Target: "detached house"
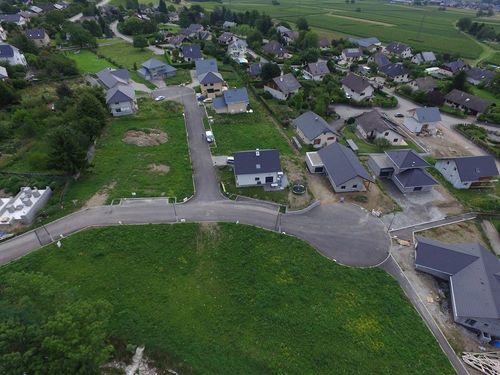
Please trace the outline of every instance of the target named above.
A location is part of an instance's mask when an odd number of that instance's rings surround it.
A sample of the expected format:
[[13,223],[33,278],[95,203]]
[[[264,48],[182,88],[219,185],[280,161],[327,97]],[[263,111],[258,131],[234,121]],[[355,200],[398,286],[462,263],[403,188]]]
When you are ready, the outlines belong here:
[[436,126],[441,120],[439,109],[435,107],[424,107],[420,108],[416,108],[409,111],[410,116],[406,117],[404,121],[404,126],[410,131],[414,133],[419,134],[423,132],[428,132],[432,134],[436,133]]
[[349,72],[346,77],[343,78],[341,82],[342,84],[342,88],[346,95],[346,97],[355,101],[370,100],[374,93],[374,89],[368,80],[364,78],[353,73]]
[[273,40],[263,46],[263,51],[267,54],[273,56],[277,58],[284,59],[290,58],[292,56],[288,53],[287,49],[278,42]]
[[0,23],[13,23],[20,27],[22,27],[26,25],[27,21],[22,15],[18,13],[19,14],[0,14]]
[[467,77],[466,81],[474,85],[484,84],[487,85],[493,80],[495,73],[489,70],[482,69],[480,68],[474,67],[465,71]]
[[201,33],[204,31],[204,27],[200,24],[191,24],[190,26],[181,31],[181,35],[182,34],[190,38],[199,38]]
[[325,61],[319,61],[315,63],[308,63],[304,70],[303,69],[304,78],[316,81],[322,81],[325,76],[330,73],[330,71]]
[[366,112],[355,118],[356,131],[360,137],[366,140],[373,140],[383,138],[390,142],[393,145],[404,145],[404,137],[397,129],[397,125],[376,110],[371,110],[373,111]]
[[331,43],[330,41],[327,37],[323,36],[321,36],[318,43],[321,50],[326,50],[330,48],[331,47]]
[[446,158],[440,159],[436,162],[435,167],[443,176],[448,181],[457,189],[481,188],[488,187],[492,187],[499,174],[494,157],[490,155],[483,156],[477,156],[450,158]]
[[127,69],[116,69],[106,68],[96,73],[96,76],[101,86],[107,90],[120,85],[126,85],[130,83],[130,75]]
[[347,48],[342,51],[341,56],[341,60],[346,62],[347,63],[351,63],[356,61],[360,61],[363,57],[363,53],[361,49],[362,48]]
[[381,47],[381,43],[377,38],[373,37],[368,37],[370,38],[352,39],[351,38],[351,42],[352,42],[360,47],[364,50],[366,50],[369,52],[374,52],[380,49]]
[[248,61],[246,57],[247,47],[247,43],[245,40],[241,39],[237,39],[235,40],[229,44],[227,54],[228,52],[229,57],[241,64],[245,64],[249,62]]
[[106,103],[110,111],[114,117],[116,117],[133,114],[138,110],[134,88],[130,85],[119,85],[115,87],[108,90],[106,94]]
[[290,73],[273,78],[270,82],[267,82],[264,86],[264,91],[268,92],[275,98],[279,100],[286,100],[292,95],[298,92],[301,87],[302,87],[295,77]]
[[464,61],[459,59],[459,60],[454,61],[446,63],[441,66],[440,72],[445,75],[450,76],[456,75],[457,74],[461,71],[465,71],[468,67],[464,62]]
[[391,62],[385,54],[378,52],[380,53],[375,53],[374,55],[370,57],[368,61],[370,62],[374,62],[377,66],[379,69],[384,66],[391,64]]
[[269,150],[257,150],[253,151],[245,151],[234,153],[234,172],[237,187],[256,186],[262,186],[266,188],[283,189],[287,186],[287,182],[281,166],[279,152],[273,149]]
[[457,108],[473,115],[477,115],[482,113],[486,111],[491,104],[492,103],[474,95],[467,93],[457,89],[453,89],[452,91],[445,96],[445,104],[454,108]]
[[175,76],[177,69],[164,62],[158,60],[153,58],[152,58],[141,64],[141,68],[137,71],[139,75],[143,78],[147,80],[154,80],[159,79],[161,80],[170,77]]
[[413,64],[414,63],[419,65],[421,64],[425,64],[432,63],[436,61],[436,57],[434,53],[432,52],[420,52],[413,56],[411,60]]
[[24,55],[15,47],[8,44],[0,43],[0,61],[6,62],[11,65],[19,65],[28,66]]
[[493,253],[478,243],[471,243],[449,244],[417,236],[415,255],[415,269],[449,282],[449,287],[452,313],[454,322],[480,334],[480,340],[484,342],[490,342],[493,336],[500,337],[500,261]]
[[49,45],[50,41],[50,39],[48,35],[45,30],[46,29],[41,28],[39,29],[29,29],[25,31],[25,34],[28,39],[33,41],[36,46],[40,48]]
[[190,45],[186,45],[182,46],[180,52],[180,56],[184,61],[189,62],[203,59],[201,51],[200,46],[196,44],[192,44]]
[[322,117],[311,111],[309,111],[304,113],[292,121],[292,123],[296,130],[297,134],[304,144],[312,145],[316,149],[324,147],[336,142],[340,136]]
[[395,82],[399,82],[401,83],[410,81],[410,73],[402,63],[390,63],[392,64],[385,65],[379,68],[379,72],[383,75]]
[[262,64],[260,63],[251,63],[248,68],[248,72],[250,75],[251,76],[256,78],[261,76],[262,70]]
[[278,26],[276,29],[278,33],[282,36],[286,43],[289,44],[293,42],[298,38],[299,34],[289,29],[284,26]]
[[234,89],[229,89],[223,92],[223,95],[214,99],[212,106],[216,113],[226,113],[230,114],[245,113],[249,104],[249,99],[248,94],[246,88],[238,88]]
[[389,179],[393,181],[396,186],[403,194],[413,192],[426,191],[430,191],[434,186],[438,184],[424,169],[431,166],[413,150],[393,150],[387,151],[383,154],[370,154],[368,161],[368,165],[377,177]]
[[230,32],[224,32],[217,38],[217,42],[220,44],[224,45],[228,45],[236,38],[234,34]]
[[405,58],[410,58],[412,57],[412,53],[411,49],[408,45],[398,42],[391,42],[386,48],[386,50],[389,54],[397,56],[404,59]]
[[417,78],[409,84],[409,85],[413,91],[422,91],[426,93],[428,93],[433,91],[437,88],[434,78],[430,77],[431,76],[427,76],[425,77],[421,77]]
[[195,62],[196,68],[196,73],[199,83],[200,83],[201,93],[209,98],[213,98],[221,94],[225,83],[222,75],[218,72],[217,61],[214,59],[209,59],[205,60],[198,60]]

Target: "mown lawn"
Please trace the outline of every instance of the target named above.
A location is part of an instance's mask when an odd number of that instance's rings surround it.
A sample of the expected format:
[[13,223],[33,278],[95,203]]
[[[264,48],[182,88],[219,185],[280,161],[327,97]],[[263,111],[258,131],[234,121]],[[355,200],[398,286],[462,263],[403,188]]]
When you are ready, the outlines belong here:
[[168,85],[177,85],[181,84],[190,83],[191,82],[191,78],[190,71],[187,69],[178,69],[175,76],[166,78],[164,82]]
[[179,364],[183,374],[434,374],[446,375],[454,373],[446,357],[396,282],[380,269],[357,269],[340,266],[324,258],[303,242],[297,239],[247,226],[232,224],[178,224],[100,228],[86,231],[62,240],[62,248],[49,246],[0,269],[3,274],[20,270],[42,272],[68,284],[79,297],[87,299],[105,299],[114,306],[109,333],[129,343],[145,345],[147,354]]
[[116,68],[116,66],[112,64],[108,61],[102,58],[100,58],[94,53],[88,50],[80,50],[79,53],[68,52],[66,55],[70,58],[75,61],[80,72],[84,74],[87,73],[93,74],[103,69],[108,68]]
[[153,52],[148,49],[142,49],[135,48],[129,43],[122,40],[110,39],[107,43],[103,43],[99,45],[97,52],[102,55],[110,58],[118,64],[132,71],[134,70],[134,62],[138,67],[145,61],[153,57],[163,61],[165,59],[161,56],[156,56]]

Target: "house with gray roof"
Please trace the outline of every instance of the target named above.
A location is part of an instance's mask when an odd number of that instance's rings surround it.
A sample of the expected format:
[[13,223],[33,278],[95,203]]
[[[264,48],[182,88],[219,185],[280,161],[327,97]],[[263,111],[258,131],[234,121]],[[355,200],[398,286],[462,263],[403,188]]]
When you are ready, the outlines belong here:
[[20,50],[13,46],[9,44],[4,43],[0,43],[0,61],[6,62],[10,65],[20,65],[27,66],[27,62],[24,55],[20,51]]
[[440,110],[436,107],[422,107],[409,110],[409,116],[406,116],[404,120],[404,126],[410,131],[416,134],[419,134],[423,132],[433,134],[436,132],[436,128],[437,124],[441,121]]
[[214,59],[209,59],[205,60],[199,60],[195,61],[195,69],[198,81],[199,81],[202,94],[208,97],[213,98],[221,94],[225,84],[224,80],[222,76],[218,71],[217,61]]
[[399,132],[397,124],[381,113],[376,109],[363,113],[355,118],[356,132],[360,137],[368,141],[373,141],[382,138],[387,140],[392,145],[404,145],[404,136]]
[[489,70],[483,69],[476,67],[471,68],[465,71],[467,77],[466,81],[474,85],[484,84],[487,85],[493,80],[495,73]]
[[264,91],[268,92],[275,98],[279,100],[286,100],[292,95],[298,92],[302,86],[300,84],[294,76],[290,73],[273,78],[270,82],[265,83],[264,87]]
[[453,89],[452,91],[445,96],[445,104],[451,107],[459,109],[473,115],[477,115],[485,112],[492,103],[490,101],[486,100],[474,95],[467,93],[457,89]]
[[391,64],[391,62],[386,55],[380,52],[379,52],[377,53],[376,53],[367,60],[370,62],[374,62],[377,66],[379,68],[383,67],[383,66]]
[[299,34],[298,32],[295,32],[291,30],[284,26],[281,25],[276,28],[277,32],[281,35],[284,41],[288,44],[289,44],[293,42],[298,38]]
[[353,63],[351,62],[359,61],[363,58],[363,54],[362,49],[358,47],[359,48],[347,48],[342,50],[341,56],[341,60],[348,64]]
[[27,29],[25,32],[26,37],[33,42],[38,48],[45,47],[50,44],[50,38],[46,32],[45,29],[41,28],[38,28],[34,29]]
[[291,55],[289,54],[287,49],[277,41],[273,40],[263,46],[263,52],[267,54],[277,58],[284,59],[291,57]]
[[413,64],[414,63],[419,65],[422,64],[428,64],[432,63],[436,61],[436,57],[434,53],[429,51],[430,52],[421,52],[414,55],[411,60]]
[[172,46],[173,47],[179,47],[184,43],[187,38],[185,35],[179,34],[180,35],[175,35],[168,38],[167,41],[168,45]]
[[422,91],[426,93],[434,91],[437,87],[434,78],[433,78],[429,76],[424,76],[426,77],[421,77],[417,78],[409,83],[410,88],[414,91]]
[[237,187],[261,186],[267,189],[283,189],[288,185],[282,169],[280,161],[280,156],[278,150],[273,149],[265,150],[255,150],[238,152],[234,153],[234,174]]
[[5,67],[1,66],[0,67],[0,81],[9,78],[8,73]]
[[228,45],[235,39],[235,35],[233,33],[229,32],[224,32],[217,38],[217,42],[220,44],[224,45]]
[[311,111],[309,111],[302,114],[292,121],[292,122],[297,134],[303,143],[314,146],[312,148],[318,149],[329,145],[337,141],[341,137],[322,117]]
[[431,166],[413,150],[407,149],[403,150],[389,150],[382,154],[370,154],[368,161],[368,165],[377,177],[381,178],[390,179],[403,194],[414,192],[418,192],[429,191],[439,183],[428,174],[425,169]]
[[303,71],[304,77],[306,79],[308,79],[316,81],[322,81],[325,76],[330,73],[330,71],[327,65],[326,61],[319,61],[315,63],[308,63]]
[[238,38],[237,38],[231,42],[228,46],[227,55],[235,61],[241,64],[247,64],[248,62],[247,57],[246,59],[247,48],[248,46],[246,40]]
[[13,23],[20,27],[25,26],[27,22],[26,18],[21,15],[22,14],[16,13],[18,14],[0,14],[0,23]]
[[370,52],[374,52],[380,49],[381,47],[381,41],[374,37],[368,37],[370,38],[351,39],[349,40],[363,49],[368,51]]
[[321,36],[318,43],[321,50],[326,50],[330,48],[331,46],[331,42],[329,38],[325,36]]
[[401,63],[390,63],[390,64],[379,67],[378,71],[392,81],[402,83],[410,81],[410,73],[408,69]]
[[467,65],[463,60],[459,59],[457,60],[445,63],[442,65],[440,70],[444,75],[451,76],[458,74],[461,70],[462,71],[469,69]]
[[365,78],[350,72],[341,80],[342,88],[345,93],[346,97],[355,101],[359,102],[365,100],[369,100],[373,97],[374,89],[368,80]]
[[196,74],[198,77],[205,73],[212,72],[218,73],[218,67],[216,59],[212,58],[204,60],[199,60],[195,61],[195,68]]
[[180,56],[184,61],[189,62],[198,60],[203,59],[200,46],[196,44],[191,44],[189,45],[183,45],[181,48],[180,52]]
[[435,167],[443,176],[449,182],[457,189],[484,188],[489,188],[493,187],[499,175],[499,173],[494,156],[489,155],[481,156],[468,156],[452,158],[444,158],[437,160]]
[[230,114],[245,113],[249,104],[249,99],[247,90],[244,86],[243,88],[237,88],[229,89],[223,92],[222,96],[218,97],[213,100],[212,106],[216,113],[226,113]]
[[386,46],[386,52],[392,55],[399,56],[397,57],[404,58],[410,58],[412,57],[412,53],[411,48],[407,45],[403,43],[397,42],[393,42]]
[[260,77],[260,76],[262,72],[262,64],[260,63],[253,63],[249,65],[248,69],[248,73],[253,77]]
[[158,60],[153,58],[152,58],[141,64],[141,68],[137,71],[140,76],[147,80],[155,80],[157,79],[162,80],[169,77],[175,76],[177,69],[164,62]]
[[[359,192],[369,190],[370,183],[374,183],[374,180],[362,165],[357,157],[351,149],[339,143],[333,143],[328,146],[323,148],[317,152],[308,152],[306,156],[306,164],[311,173],[317,173],[320,169],[326,174],[331,184],[333,189],[336,193],[349,192]],[[314,162],[318,157],[321,162]]]
[[126,85],[130,83],[130,75],[127,69],[116,69],[106,68],[96,73],[97,78],[101,86],[107,90],[112,88],[118,85]]
[[137,103],[134,88],[130,85],[118,85],[106,91],[106,103],[112,115],[116,117],[134,114],[138,110]]
[[456,323],[480,334],[481,341],[489,342],[492,336],[500,337],[500,261],[493,253],[478,243],[466,243],[450,244],[418,236],[416,240],[415,261],[415,269],[449,282],[450,297],[453,319]]
[[205,30],[204,29],[203,25],[199,24],[190,24],[189,26],[181,31],[181,34],[185,35],[186,37],[193,38],[199,38],[200,34],[201,33]]

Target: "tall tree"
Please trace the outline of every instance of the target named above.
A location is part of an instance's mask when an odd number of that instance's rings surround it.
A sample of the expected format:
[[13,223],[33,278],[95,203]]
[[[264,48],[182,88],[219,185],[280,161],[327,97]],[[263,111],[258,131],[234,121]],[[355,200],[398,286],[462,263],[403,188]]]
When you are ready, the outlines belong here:
[[164,0],[160,0],[159,3],[158,7],[158,11],[162,13],[166,13],[167,12],[167,8],[166,4]]
[[467,77],[465,72],[464,71],[460,71],[453,79],[451,86],[452,89],[456,89],[463,90],[465,87],[465,85]]
[[262,66],[262,70],[261,75],[263,81],[267,81],[271,79],[280,75],[281,73],[280,67],[277,64],[273,63],[267,63]]
[[133,37],[133,47],[138,48],[142,50],[148,46],[148,42],[146,38],[145,37],[140,35],[137,35]]
[[303,17],[301,17],[297,19],[297,28],[302,31],[306,31],[310,29],[309,28],[308,21]]

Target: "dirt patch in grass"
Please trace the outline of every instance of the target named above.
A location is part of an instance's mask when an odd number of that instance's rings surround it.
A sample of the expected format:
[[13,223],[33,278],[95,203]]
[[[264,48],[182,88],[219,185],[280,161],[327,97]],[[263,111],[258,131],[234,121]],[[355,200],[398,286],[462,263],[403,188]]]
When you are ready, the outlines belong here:
[[290,208],[295,209],[303,208],[310,204],[313,201],[314,197],[309,188],[306,172],[304,167],[301,167],[300,162],[293,157],[282,157],[282,165],[287,175],[288,180],[290,184],[299,183],[306,185],[306,192],[301,195],[297,195],[292,193],[292,189],[290,187],[288,194],[288,204]]
[[443,213],[447,215],[456,215],[464,212],[464,208],[462,204],[457,200],[453,196],[443,185],[439,185],[434,188],[443,196],[444,199],[439,201],[435,202],[435,206]]
[[475,220],[466,221],[450,225],[439,227],[416,233],[418,235],[444,242],[451,243],[463,243],[480,242],[487,247],[489,247],[484,235],[479,226]]
[[168,165],[162,164],[149,164],[148,167],[149,171],[150,171],[154,173],[165,174],[169,172],[170,168]]
[[114,181],[100,189],[97,193],[96,193],[85,203],[84,208],[99,206],[104,205],[106,202],[109,195],[109,191],[113,189],[116,185],[116,181]]
[[140,147],[155,146],[166,143],[168,140],[167,134],[159,129],[155,129],[147,128],[149,129],[135,130],[130,130],[126,132],[122,140],[124,143],[136,145]]

